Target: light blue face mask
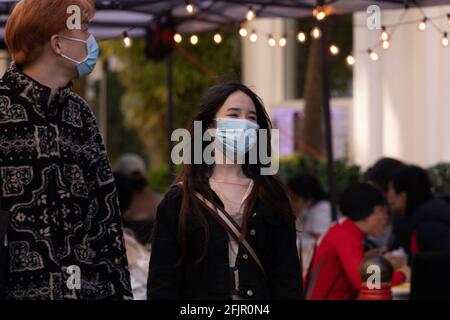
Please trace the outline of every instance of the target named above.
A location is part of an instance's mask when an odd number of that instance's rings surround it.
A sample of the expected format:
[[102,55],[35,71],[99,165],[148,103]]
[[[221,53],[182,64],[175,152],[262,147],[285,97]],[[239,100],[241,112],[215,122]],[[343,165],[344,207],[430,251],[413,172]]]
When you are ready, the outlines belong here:
[[217,125],[215,137],[215,141],[224,153],[226,157],[235,160],[245,155],[249,150],[253,148],[257,141],[257,130],[259,126],[253,122],[244,119],[226,118],[216,118]]
[[93,35],[90,35],[87,40],[83,40],[75,38],[58,35],[58,36],[69,40],[81,42],[86,44],[88,54],[86,58],[82,61],[78,61],[63,54],[60,55],[70,61],[75,63],[77,67],[78,74],[79,78],[90,74],[94,69],[98,60],[99,54],[99,47]]

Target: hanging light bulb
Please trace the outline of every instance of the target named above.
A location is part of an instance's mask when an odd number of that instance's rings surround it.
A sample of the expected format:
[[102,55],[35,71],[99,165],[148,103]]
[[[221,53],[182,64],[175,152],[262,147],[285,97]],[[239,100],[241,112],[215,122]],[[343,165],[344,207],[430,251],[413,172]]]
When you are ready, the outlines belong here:
[[252,8],[253,7],[250,7],[246,14],[246,17],[247,21],[251,21],[251,20],[255,19],[256,15]]
[[221,35],[218,33],[216,33],[213,38],[213,39],[216,44],[220,44],[222,41],[223,40]]
[[390,46],[390,42],[388,40],[384,40],[383,42],[382,40],[382,45],[383,49],[387,50]]
[[256,42],[258,39],[258,37],[255,31],[253,30],[250,36],[250,41],[252,42]]
[[129,37],[127,33],[128,32],[124,32],[123,37],[123,44],[125,48],[130,48],[131,46],[132,48],[133,42],[132,38]]
[[371,59],[371,60],[376,61],[378,60],[378,54],[375,52],[369,49],[368,52]]
[[186,1],[186,10],[189,15],[190,13],[190,15],[194,13],[195,9],[194,5],[189,1]]
[[314,27],[311,32],[311,37],[315,39],[319,39],[320,38],[322,34],[321,30],[317,27]]
[[420,31],[424,31],[426,29],[427,25],[426,26],[427,19],[426,17],[420,22],[418,27]]
[[248,33],[247,30],[243,27],[242,27],[239,29],[239,33],[241,37],[246,37]]
[[174,40],[176,43],[180,43],[182,42],[182,38],[181,34],[177,33],[175,33],[174,36]]
[[272,35],[269,35],[268,43],[270,47],[275,47],[277,43],[275,39],[274,39]]
[[299,32],[297,36],[297,38],[300,43],[304,43],[306,40],[306,34],[303,32]]
[[197,45],[199,41],[199,39],[197,35],[192,35],[190,38],[190,43],[193,45]]
[[331,54],[335,56],[336,55],[339,53],[339,49],[336,45],[332,44],[329,49]]
[[279,42],[279,46],[281,47],[285,47],[287,44],[287,42],[286,35],[284,35],[280,38]]
[[447,14],[448,25],[450,28],[450,13]]
[[346,57],[346,61],[348,65],[353,66],[355,62],[355,60],[353,56],[354,55],[349,54],[351,55],[349,55]]
[[388,33],[386,31],[386,27],[384,26],[382,26],[382,32],[380,36],[380,40],[383,41],[384,41],[388,40],[389,36],[388,38]]
[[448,47],[449,43],[449,41],[447,37],[447,32],[444,32],[443,37],[441,41],[442,46],[444,47]]
[[314,9],[313,10],[313,16],[319,21],[320,21],[326,18],[327,14],[323,6],[318,6]]

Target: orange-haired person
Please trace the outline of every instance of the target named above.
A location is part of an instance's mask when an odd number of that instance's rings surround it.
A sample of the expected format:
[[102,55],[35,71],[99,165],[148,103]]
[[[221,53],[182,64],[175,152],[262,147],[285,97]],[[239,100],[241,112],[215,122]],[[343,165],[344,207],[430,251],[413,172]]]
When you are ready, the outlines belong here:
[[6,24],[5,41],[14,62],[0,81],[0,214],[10,214],[6,239],[0,239],[3,255],[0,259],[5,270],[0,276],[3,280],[1,288],[3,296],[7,299],[132,299],[117,196],[112,173],[94,115],[85,101],[71,90],[71,80],[88,74],[95,68],[99,51],[95,38],[88,31],[88,25],[96,12],[92,0],[22,0],[17,3]]

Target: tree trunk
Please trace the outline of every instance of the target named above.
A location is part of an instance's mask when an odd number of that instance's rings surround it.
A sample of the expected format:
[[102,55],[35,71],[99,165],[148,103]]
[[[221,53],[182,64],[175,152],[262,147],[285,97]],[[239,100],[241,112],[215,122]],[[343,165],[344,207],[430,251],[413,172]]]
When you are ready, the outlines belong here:
[[[320,39],[315,40],[311,39],[305,84],[304,95],[305,104],[304,109],[304,128],[303,130],[304,142],[306,146],[320,153],[324,153],[324,137],[323,114],[322,108],[323,100],[323,93],[322,89],[323,83],[322,71],[321,66],[323,62],[321,56],[321,46]],[[323,29],[322,31],[322,36],[325,36]]]

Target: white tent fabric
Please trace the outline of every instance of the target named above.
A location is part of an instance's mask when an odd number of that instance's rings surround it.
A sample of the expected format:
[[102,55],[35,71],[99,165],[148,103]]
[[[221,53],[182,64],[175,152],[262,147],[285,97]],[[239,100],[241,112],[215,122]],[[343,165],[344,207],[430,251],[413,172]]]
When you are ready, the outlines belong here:
[[[183,33],[194,33],[218,28],[224,25],[236,24],[245,20],[245,15],[250,7],[255,11],[258,17],[284,17],[288,18],[310,16],[313,8],[317,5],[317,0],[250,0],[246,1],[230,0],[226,1],[214,0],[191,1],[197,10],[190,16],[186,10],[186,1],[182,0],[93,0],[97,8],[97,12],[92,25],[92,32],[97,38],[102,39],[121,37],[124,31],[128,31],[129,35],[133,37],[143,36],[153,20],[159,17],[171,16],[178,32]],[[357,11],[366,10],[369,5],[376,4],[382,9],[395,8],[403,8],[405,2],[410,2],[412,7],[416,1],[421,6],[435,5],[447,3],[447,0],[419,0],[415,1],[393,0],[326,0],[325,3],[331,6],[334,13],[339,14]],[[3,27],[10,11],[18,0],[0,0],[0,36],[3,37],[4,31]]]

